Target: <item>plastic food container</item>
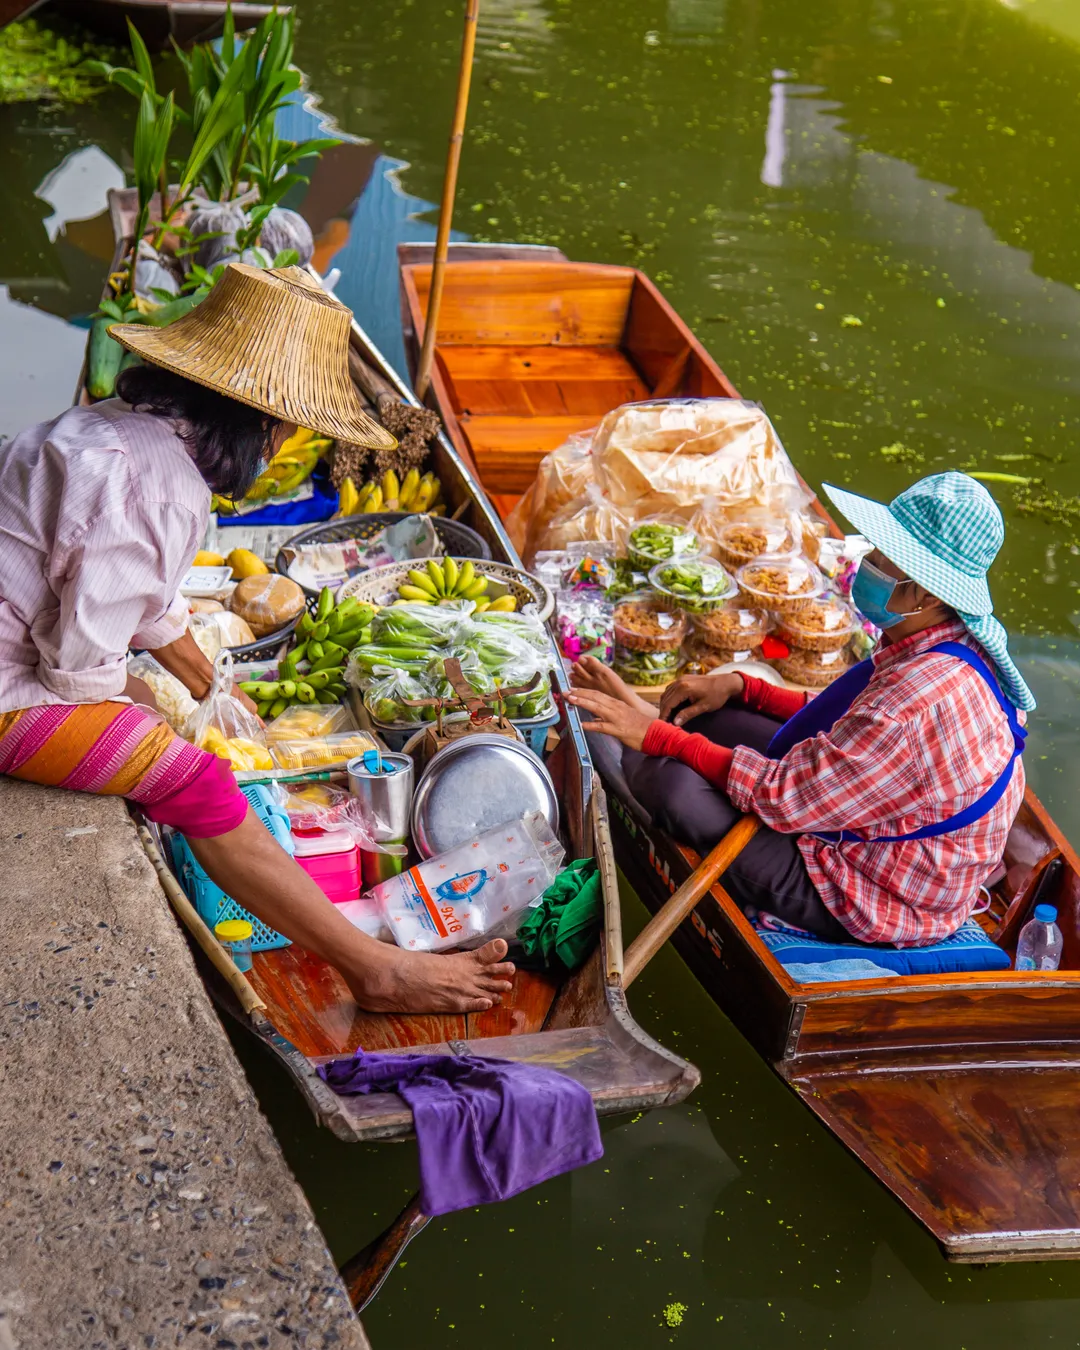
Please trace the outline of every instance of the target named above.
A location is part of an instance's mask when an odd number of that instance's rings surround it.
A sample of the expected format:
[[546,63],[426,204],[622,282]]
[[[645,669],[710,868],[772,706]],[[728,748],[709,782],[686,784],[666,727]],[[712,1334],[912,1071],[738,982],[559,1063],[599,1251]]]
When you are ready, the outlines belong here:
[[362,731],[334,733],[323,737],[283,739],[274,743],[270,748],[272,757],[279,768],[288,770],[324,768],[332,764],[344,763],[350,759],[363,755],[366,750],[377,748],[371,736]]
[[215,936],[231,958],[238,971],[245,973],[252,969],[252,949],[253,927],[249,921],[238,919],[220,921],[214,928]]
[[344,829],[298,833],[294,829],[295,859],[333,903],[340,904],[358,899],[361,884],[359,851],[350,832]]
[[776,636],[793,648],[822,653],[838,651],[845,647],[860,625],[854,610],[845,602],[834,596],[824,596],[807,603],[795,613],[786,615],[779,624]]
[[796,648],[791,650],[789,657],[777,659],[774,666],[784,679],[793,683],[813,688],[824,688],[846,672],[852,664],[852,659],[847,652],[840,650],[817,652]]
[[676,522],[658,521],[648,521],[642,523],[630,531],[628,538],[628,556],[632,565],[646,572],[657,563],[695,556],[700,552],[697,536],[688,526]]
[[797,613],[824,591],[824,579],[816,566],[804,559],[764,556],[738,569],[737,580],[745,603],[752,607],[764,608],[785,616]]
[[714,542],[717,554],[722,563],[734,570],[764,554],[777,556],[792,555],[798,551],[798,546],[786,522],[779,521],[749,523],[735,522],[721,526],[716,532]]
[[679,649],[667,651],[645,651],[629,649],[617,646],[614,651],[613,668],[628,684],[639,686],[658,686],[666,684],[675,678],[681,663],[681,654]]
[[292,705],[266,726],[265,738],[268,745],[272,745],[278,741],[327,736],[338,732],[358,730],[350,709],[343,705]]
[[684,650],[685,661],[684,672],[689,673],[707,673],[723,665],[741,664],[745,662],[759,659],[759,648],[732,649],[716,648],[694,640]]
[[691,613],[702,614],[718,609],[736,593],[736,584],[728,572],[718,563],[706,558],[693,558],[658,565],[649,572],[649,581],[653,588],[670,602]]
[[765,609],[749,608],[732,599],[716,609],[704,614],[693,614],[692,619],[695,639],[700,645],[720,650],[749,650],[759,647],[772,628],[772,623]]
[[688,622],[684,614],[671,609],[670,603],[654,597],[643,597],[622,602],[615,609],[613,619],[615,643],[622,648],[643,651],[677,651],[687,633]]

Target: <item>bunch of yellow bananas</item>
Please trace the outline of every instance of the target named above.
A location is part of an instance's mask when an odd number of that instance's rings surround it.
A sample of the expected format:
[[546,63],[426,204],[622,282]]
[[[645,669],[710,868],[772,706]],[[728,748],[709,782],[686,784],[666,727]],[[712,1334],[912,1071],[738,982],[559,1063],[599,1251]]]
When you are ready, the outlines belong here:
[[409,570],[407,580],[399,585],[398,593],[402,601],[413,603],[439,604],[445,601],[466,599],[474,601],[476,614],[489,610],[496,612],[514,612],[517,607],[515,597],[509,593],[492,600],[485,596],[490,579],[476,572],[472,560],[465,559],[460,565],[454,558],[447,557],[441,563],[435,559],[427,559],[426,571],[416,568]]
[[380,480],[370,479],[358,490],[352,478],[344,478],[339,491],[339,506],[337,515],[342,517],[362,513],[373,513],[381,511],[400,511],[438,515],[445,514],[445,506],[440,503],[441,483],[430,471],[421,476],[417,468],[412,468],[401,481],[393,470],[388,470]]
[[[302,485],[310,476],[320,459],[333,444],[330,439],[318,436],[315,432],[305,428],[299,428],[285,443],[245,495],[244,502],[269,501],[286,495]],[[235,509],[234,503],[225,498],[215,495],[211,508],[222,514],[231,514]]]

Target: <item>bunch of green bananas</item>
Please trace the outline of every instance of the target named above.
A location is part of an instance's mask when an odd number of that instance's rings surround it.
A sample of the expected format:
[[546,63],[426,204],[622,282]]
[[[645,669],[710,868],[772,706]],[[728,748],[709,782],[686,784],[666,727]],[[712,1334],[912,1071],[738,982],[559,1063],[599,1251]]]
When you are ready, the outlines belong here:
[[476,607],[475,612],[480,613],[490,610],[498,612],[511,612],[516,610],[516,601],[512,595],[505,595],[492,600],[485,596],[489,582],[487,577],[477,573],[471,560],[466,559],[460,564],[453,558],[447,556],[441,563],[435,559],[427,559],[425,572],[417,568],[409,570],[407,580],[399,585],[398,593],[402,601],[413,603],[439,604],[446,600],[473,600]]
[[280,664],[277,681],[248,681],[240,685],[242,691],[256,701],[258,714],[265,720],[277,717],[290,705],[298,703],[338,703],[345,695],[344,671],[349,654],[354,647],[370,642],[374,607],[350,597],[335,607],[332,590],[324,588],[319,597],[315,612],[305,611],[296,627],[297,643]]

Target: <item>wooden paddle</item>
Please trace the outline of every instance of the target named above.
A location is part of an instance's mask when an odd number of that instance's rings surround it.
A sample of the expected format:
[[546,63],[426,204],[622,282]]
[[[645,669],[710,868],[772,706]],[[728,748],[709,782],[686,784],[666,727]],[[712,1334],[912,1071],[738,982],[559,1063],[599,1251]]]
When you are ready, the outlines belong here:
[[417,398],[423,403],[429,386],[431,367],[434,355],[456,186],[467,112],[479,13],[479,0],[467,0],[457,91],[442,194],[422,347],[416,371],[415,390]]
[[744,815],[702,861],[691,875],[673,894],[625,952],[622,987],[626,989],[664,944],[674,933],[740,853],[760,827],[760,821],[754,816]]

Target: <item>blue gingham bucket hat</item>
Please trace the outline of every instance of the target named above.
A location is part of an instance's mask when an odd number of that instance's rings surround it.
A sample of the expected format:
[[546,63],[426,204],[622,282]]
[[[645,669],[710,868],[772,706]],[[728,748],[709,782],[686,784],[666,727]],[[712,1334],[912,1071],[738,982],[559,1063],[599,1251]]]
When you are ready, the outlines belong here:
[[951,471],[922,478],[886,505],[828,484],[823,485],[830,499],[859,532],[914,581],[956,610],[963,623],[993,660],[1001,680],[1003,693],[1018,707],[1029,711],[1035,707],[1034,697],[1008,653],[1006,631],[995,617],[986,575],[1004,540],[1004,522],[995,500],[982,484],[965,474]]

